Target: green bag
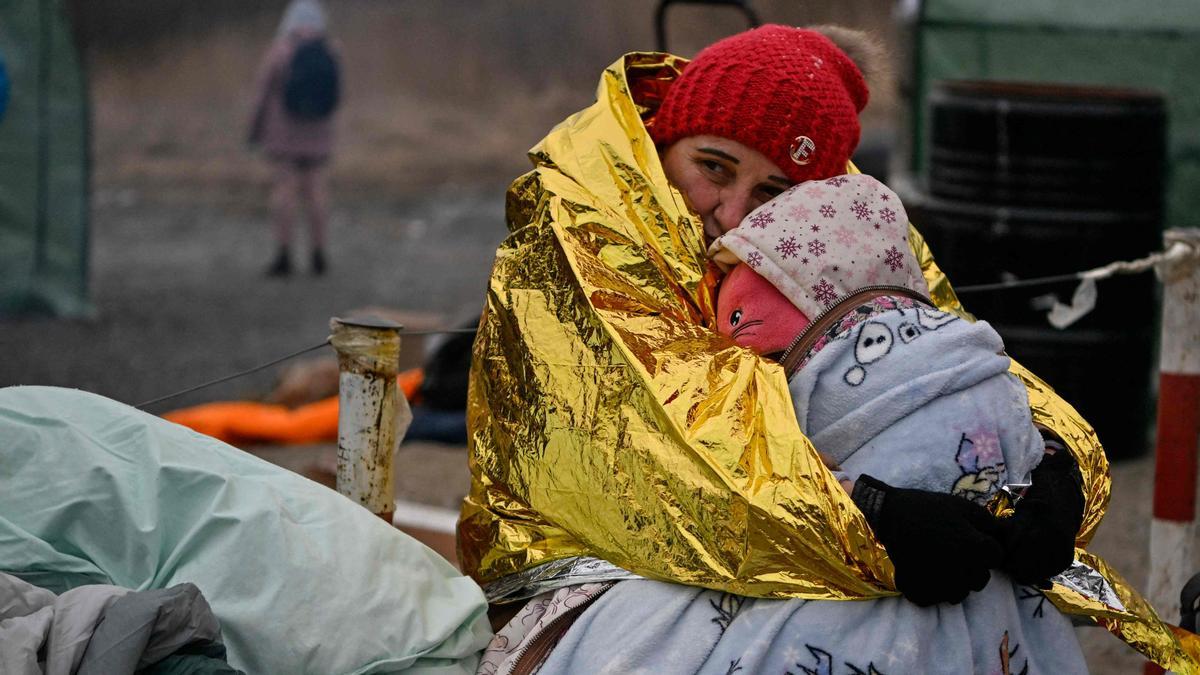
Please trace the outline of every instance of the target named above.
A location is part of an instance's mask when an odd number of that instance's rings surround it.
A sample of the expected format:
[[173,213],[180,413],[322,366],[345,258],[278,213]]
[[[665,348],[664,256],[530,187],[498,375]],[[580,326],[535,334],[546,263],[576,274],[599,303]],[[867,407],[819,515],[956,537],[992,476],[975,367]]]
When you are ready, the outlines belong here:
[[100,396],[76,390],[42,387],[0,388],[0,569],[57,593],[85,583],[108,583],[141,590],[191,582],[200,588],[221,623],[231,665],[251,673],[378,673],[391,672],[472,673],[491,635],[483,592],[433,551],[333,491],[206,436]]

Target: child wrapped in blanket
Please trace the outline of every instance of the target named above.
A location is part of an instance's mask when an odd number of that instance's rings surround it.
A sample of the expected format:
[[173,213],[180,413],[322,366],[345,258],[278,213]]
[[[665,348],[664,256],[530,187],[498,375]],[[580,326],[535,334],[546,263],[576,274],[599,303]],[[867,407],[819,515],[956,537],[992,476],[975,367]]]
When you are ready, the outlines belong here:
[[929,299],[927,286],[908,242],[908,220],[898,197],[875,179],[861,174],[798,184],[747,216],[742,225],[715,240],[709,255],[729,272],[722,282],[717,301],[718,329],[741,345],[782,362],[800,426],[859,505],[871,500],[858,492],[892,486],[955,494],[982,505],[1007,486],[1028,486],[1036,466],[1068,462],[1065,450],[1056,460],[1031,417],[1025,388],[1010,372],[1001,337],[985,321],[971,322],[937,309]]
[[[868,176],[842,176],[799,184],[766,203],[714,241],[709,257],[728,269],[717,294],[718,330],[743,346],[779,360],[787,372],[799,424],[829,464],[840,464],[841,479],[893,561],[907,555],[907,564],[896,563],[896,586],[903,596],[860,601],[748,598],[682,585],[638,580],[619,582],[575,621],[540,672],[740,672],[1002,674],[1088,672],[1071,622],[1031,585],[1065,569],[1072,554],[1032,567],[1007,552],[1049,549],[1042,541],[1074,540],[1078,519],[1040,542],[1009,536],[981,503],[1010,483],[1055,484],[1054,474],[1043,481],[1042,466],[1069,457],[1065,449],[1045,459],[1046,445],[1031,421],[1025,388],[1009,374],[1001,338],[984,322],[974,323],[935,309],[908,241],[907,218],[896,196]],[[981,517],[968,521],[995,546],[983,576],[911,544],[931,539],[911,532],[921,521],[898,527],[878,502],[904,498],[931,515],[929,528],[937,527],[936,509],[958,508]],[[1025,496],[1005,523],[1027,516],[1042,520],[1083,512],[1080,502],[1020,512],[1039,497]],[[943,588],[970,589],[947,604]],[[627,636],[615,651],[611,635]],[[1065,490],[1083,501],[1078,484]]]

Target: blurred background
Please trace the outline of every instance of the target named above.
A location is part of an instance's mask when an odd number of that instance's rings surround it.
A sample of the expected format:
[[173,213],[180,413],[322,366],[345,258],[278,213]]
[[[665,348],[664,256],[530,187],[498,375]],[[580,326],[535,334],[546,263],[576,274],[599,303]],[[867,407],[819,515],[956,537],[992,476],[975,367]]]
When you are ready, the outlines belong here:
[[[37,344],[73,358],[22,358],[0,366],[0,382],[73,384],[128,402],[145,400],[182,383],[258,363],[277,353],[278,340],[320,339],[328,317],[357,307],[380,305],[459,319],[478,311],[494,248],[503,236],[503,189],[529,167],[525,152],[564,117],[591,103],[601,70],[627,51],[655,49],[654,2],[581,3],[474,1],[458,5],[390,0],[338,0],[328,3],[329,33],[340,43],[343,93],[329,173],[332,197],[329,276],[316,280],[298,274],[286,283],[268,283],[260,274],[273,253],[268,218],[271,165],[246,147],[259,67],[287,2],[177,2],[26,0],[0,5],[0,45],[14,77],[12,103],[0,130],[0,158],[11,186],[2,199],[4,273],[0,275],[0,344],[26,354]],[[819,9],[780,1],[755,5],[764,20],[796,23],[835,22],[871,29],[890,40],[891,10],[885,3],[825,3]],[[667,19],[669,46],[686,55],[749,24],[736,8],[672,6]],[[269,373],[232,383],[221,392],[228,398],[254,397],[271,386]],[[882,126],[889,120],[890,83],[881,87],[868,116]],[[46,315],[73,318],[65,322],[42,322]]]
[[[334,172],[335,188],[370,193],[417,193],[448,182],[512,178],[528,168],[523,153],[557,122],[592,101],[600,71],[626,51],[655,49],[655,3],[642,0],[583,3],[472,1],[452,4],[398,0],[335,0],[327,4],[332,34],[343,42],[346,103],[337,120],[340,141]],[[263,165],[245,161],[241,130],[247,123],[256,67],[287,2],[146,2],[118,0],[78,3],[77,26],[86,49],[93,95],[98,187],[132,180],[200,184],[251,192],[254,199],[266,178]],[[764,20],[791,23],[839,23],[870,29],[890,41],[893,24],[886,1],[832,3],[758,2],[753,5]],[[670,47],[688,56],[711,41],[748,26],[738,9],[680,4],[670,8],[666,22]],[[884,124],[894,100],[890,81],[872,106],[871,119]]]
[[[327,274],[268,278],[263,274],[274,252],[270,223],[271,165],[247,146],[258,71],[287,4],[282,0],[0,0],[0,354],[0,385],[35,384],[77,387],[135,404],[254,366],[323,340],[330,317],[370,311],[422,329],[466,324],[478,314],[495,247],[505,235],[503,189],[530,166],[524,154],[556,123],[592,102],[600,71],[627,51],[657,49],[658,1],[330,0],[325,4],[341,67],[342,93],[329,172],[331,197]],[[856,163],[897,190],[949,276],[959,288],[1078,271],[1157,250],[1163,227],[1195,226],[1200,207],[1200,6],[1191,0],[1162,0],[1147,8],[1118,0],[902,0],[757,0],[741,3],[669,3],[661,25],[668,50],[686,56],[756,20],[796,25],[839,24],[873,33],[890,57],[873,79]],[[1053,295],[1067,302],[1076,282],[962,296],[967,308],[998,326],[1014,356],[1050,382],[1095,423],[1115,465],[1114,505],[1095,546],[1139,586],[1145,576],[1157,335],[1157,286],[1150,275],[1101,282],[1096,310],[1063,331],[1043,319]],[[328,358],[295,361],[151,406],[154,413],[221,400],[264,401],[301,405],[329,394]],[[397,462],[402,499],[453,511],[468,484],[462,445],[444,439],[408,444]],[[252,439],[238,445],[326,481],[334,447],[327,441],[288,445]],[[1139,662],[1116,641],[1099,636],[1087,644],[1097,672],[1130,672]],[[405,365],[426,366],[445,338],[407,338]],[[306,255],[306,227],[298,222],[295,248]]]

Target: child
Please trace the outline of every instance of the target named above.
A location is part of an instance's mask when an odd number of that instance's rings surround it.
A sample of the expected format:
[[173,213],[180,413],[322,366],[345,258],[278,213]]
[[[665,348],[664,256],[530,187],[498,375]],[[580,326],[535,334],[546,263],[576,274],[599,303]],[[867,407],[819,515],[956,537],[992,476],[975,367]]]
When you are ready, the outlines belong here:
[[972,323],[936,309],[907,240],[908,220],[897,196],[869,175],[850,175],[799,184],[750,214],[740,226],[713,242],[713,258],[723,266],[734,265],[718,292],[718,329],[742,345],[776,358],[786,369],[799,425],[829,462],[841,466],[843,485],[865,473],[890,485],[953,493],[983,505],[1006,484],[1028,484],[1030,473],[1045,453],[1045,443],[1031,419],[1025,388],[1009,372],[1001,338],[985,321]]

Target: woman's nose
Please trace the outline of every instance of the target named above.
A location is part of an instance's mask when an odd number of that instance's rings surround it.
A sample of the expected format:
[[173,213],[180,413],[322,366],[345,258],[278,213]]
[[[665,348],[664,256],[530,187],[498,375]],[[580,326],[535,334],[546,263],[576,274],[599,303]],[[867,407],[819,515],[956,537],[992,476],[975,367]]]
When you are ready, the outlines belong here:
[[715,218],[723,233],[738,227],[741,222],[755,207],[750,195],[738,190],[728,190],[722,194],[720,203],[714,213]]

